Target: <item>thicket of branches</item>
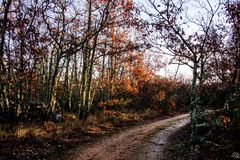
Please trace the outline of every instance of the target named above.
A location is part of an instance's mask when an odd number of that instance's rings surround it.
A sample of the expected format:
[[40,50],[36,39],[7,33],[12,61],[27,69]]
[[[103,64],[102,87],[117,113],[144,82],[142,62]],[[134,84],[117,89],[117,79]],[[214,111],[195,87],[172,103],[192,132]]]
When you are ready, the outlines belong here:
[[[145,48],[142,36],[145,28],[137,24],[138,20],[134,18],[135,9],[132,1],[115,0],[111,1],[99,0],[95,1],[91,0],[81,1],[76,0],[46,1],[27,0],[21,1],[3,0],[1,3],[1,31],[0,60],[1,71],[0,84],[0,112],[2,121],[14,121],[25,118],[32,108],[39,108],[37,112],[41,112],[44,110],[46,114],[57,111],[65,112],[72,112],[78,115],[80,119],[86,119],[90,111],[93,112],[102,108],[114,102],[137,109],[142,109],[145,107],[155,107],[162,103],[175,103],[176,96],[174,92],[184,84],[176,85],[178,82],[167,80],[159,80],[154,74],[150,66],[144,63],[144,52]],[[172,89],[160,85],[163,81],[165,85],[173,86]],[[175,104],[171,104],[170,107],[175,108]],[[156,98],[158,94],[163,97]],[[172,98],[166,100],[165,97]],[[45,116],[41,114],[36,116]]]
[[[200,128],[209,126],[209,123],[202,123],[202,119],[205,113],[206,105],[216,105],[229,111],[225,112],[234,112],[233,109],[239,109],[239,98],[240,69],[239,34],[240,32],[239,27],[240,17],[239,10],[240,5],[238,1],[218,1],[214,2],[209,0],[203,1],[195,1],[193,6],[197,11],[199,8],[199,13],[195,15],[191,12],[187,13],[185,1],[165,0],[160,3],[154,0],[149,0],[148,2],[151,9],[143,7],[143,12],[150,18],[149,33],[153,35],[150,39],[155,51],[161,52],[173,56],[172,62],[181,65],[187,65],[192,69],[191,94],[191,102],[190,106],[191,114],[192,144],[197,144],[203,141],[206,137],[200,137]],[[198,29],[191,31],[188,30],[190,25]]]
[[[150,9],[142,7],[137,8],[131,0],[46,0],[42,1],[34,0],[2,0],[0,10],[0,121],[15,121],[22,119],[28,115],[32,107],[39,108],[47,114],[57,111],[74,113],[82,120],[86,119],[90,113],[105,109],[137,109],[150,108],[167,112],[185,109],[188,104],[191,111],[192,139],[197,143],[200,139],[197,132],[198,128],[204,126],[199,121],[203,108],[209,106],[232,108],[239,108],[240,56],[240,13],[239,15],[240,5],[237,1],[220,2],[214,5],[208,0],[195,2],[205,12],[194,19],[185,14],[184,1],[166,0],[160,1],[148,0]],[[146,49],[160,53],[171,55],[173,63],[189,66],[193,71],[191,84],[180,80],[163,78],[156,75],[150,61],[146,61]],[[186,33],[188,23],[194,24],[199,29],[193,33]],[[218,21],[217,15],[227,18],[223,21]],[[149,19],[142,19],[141,14],[148,15]]]

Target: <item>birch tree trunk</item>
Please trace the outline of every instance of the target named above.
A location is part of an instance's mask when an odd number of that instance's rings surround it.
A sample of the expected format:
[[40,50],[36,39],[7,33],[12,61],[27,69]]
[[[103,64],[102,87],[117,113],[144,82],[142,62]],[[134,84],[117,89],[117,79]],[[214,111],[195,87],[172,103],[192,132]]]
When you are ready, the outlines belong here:
[[0,106],[3,110],[8,111],[9,109],[9,100],[7,95],[6,94],[7,89],[6,86],[5,81],[6,83],[6,65],[5,67],[3,56],[4,58],[4,51],[5,39],[8,22],[8,16],[10,9],[10,8],[12,1],[10,0],[6,1],[3,1],[2,4],[4,7],[4,11],[3,24],[1,29],[1,33],[0,52],[0,75],[1,73],[0,80]]
[[196,144],[197,144],[198,140],[197,128],[198,120],[199,109],[198,100],[199,97],[197,95],[197,82],[198,72],[197,74],[198,64],[195,56],[195,60],[193,66],[193,76],[191,90],[191,106],[190,104],[191,110],[190,114],[191,118],[191,138],[193,146]]

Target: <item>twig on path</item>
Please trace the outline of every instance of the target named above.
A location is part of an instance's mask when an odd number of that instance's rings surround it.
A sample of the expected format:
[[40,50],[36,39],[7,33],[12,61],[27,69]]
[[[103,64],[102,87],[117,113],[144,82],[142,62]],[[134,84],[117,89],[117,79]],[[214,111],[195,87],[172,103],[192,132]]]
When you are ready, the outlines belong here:
[[146,140],[142,140],[142,141],[147,142],[153,144],[157,146],[161,146],[165,144],[163,143],[158,144],[160,143],[158,143]]

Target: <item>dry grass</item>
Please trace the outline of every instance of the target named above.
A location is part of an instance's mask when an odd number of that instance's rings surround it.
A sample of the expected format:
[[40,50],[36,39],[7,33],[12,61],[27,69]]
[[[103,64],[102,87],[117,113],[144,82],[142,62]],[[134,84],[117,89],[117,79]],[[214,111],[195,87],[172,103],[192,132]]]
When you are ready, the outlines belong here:
[[1,128],[0,131],[0,139],[4,139],[8,137],[13,135],[13,133],[11,132],[6,131],[6,130]]
[[34,137],[38,139],[51,138],[57,139],[68,136],[68,135],[72,135],[79,131],[86,132],[92,134],[101,133],[105,130],[112,130],[116,126],[127,125],[145,119],[150,118],[157,115],[157,112],[147,109],[141,112],[131,111],[127,112],[123,112],[111,110],[105,110],[94,115],[90,115],[86,121],[84,122],[79,121],[78,117],[74,114],[70,113],[64,115],[64,122],[60,123],[55,123],[51,121],[47,121],[42,124],[26,123],[21,123],[9,129],[10,127],[6,125],[0,127],[0,139],[3,139],[11,137],[23,138],[30,137]]
[[160,110],[159,111],[148,109],[146,109],[141,112],[137,114],[139,115],[141,119],[146,119],[153,118],[162,113],[164,111]]
[[44,138],[52,138],[57,139],[63,137],[61,136],[66,136],[70,134],[76,130],[82,130],[83,125],[82,124],[78,119],[76,115],[72,114],[66,114],[65,116],[64,114],[65,120],[63,123],[55,123],[51,121],[47,121],[42,124],[28,123],[19,123],[19,124],[15,126],[10,128],[7,124],[0,126],[0,139],[4,139],[13,137],[20,138],[34,137],[39,139]]

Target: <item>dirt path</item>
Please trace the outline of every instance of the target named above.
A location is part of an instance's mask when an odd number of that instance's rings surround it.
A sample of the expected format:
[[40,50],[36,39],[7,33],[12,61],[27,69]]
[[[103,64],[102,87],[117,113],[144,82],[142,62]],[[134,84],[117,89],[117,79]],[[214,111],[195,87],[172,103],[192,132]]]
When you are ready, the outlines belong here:
[[164,147],[164,144],[169,136],[175,131],[182,126],[186,125],[189,121],[189,114],[184,114],[186,115],[182,115],[168,119],[155,122],[145,125],[136,126],[131,129],[125,131],[114,135],[89,146],[86,148],[80,148],[76,150],[70,159],[75,160],[134,160],[152,160],[159,159]]

